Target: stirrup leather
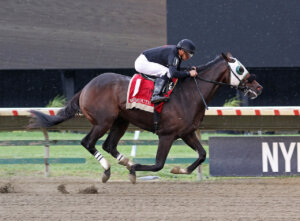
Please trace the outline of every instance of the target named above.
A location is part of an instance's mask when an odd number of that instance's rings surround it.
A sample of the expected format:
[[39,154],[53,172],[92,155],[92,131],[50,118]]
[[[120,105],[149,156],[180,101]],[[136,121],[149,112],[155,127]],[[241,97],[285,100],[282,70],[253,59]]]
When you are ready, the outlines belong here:
[[151,102],[155,104],[156,103],[158,103],[163,101],[167,101],[170,99],[167,97],[162,96],[158,95],[154,95],[156,96],[152,96],[151,101]]

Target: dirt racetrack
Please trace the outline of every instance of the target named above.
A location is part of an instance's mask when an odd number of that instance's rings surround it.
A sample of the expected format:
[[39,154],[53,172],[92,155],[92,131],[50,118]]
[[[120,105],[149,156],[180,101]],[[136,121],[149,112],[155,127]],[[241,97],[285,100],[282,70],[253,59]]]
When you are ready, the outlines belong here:
[[[10,183],[14,189],[14,193],[0,193],[0,220],[173,220],[291,220],[300,220],[300,178],[272,178],[236,179],[194,182],[160,182],[139,181],[135,186],[127,182],[110,182],[103,184],[96,179],[87,178],[61,177],[57,178],[15,177],[13,178],[0,178],[0,187]],[[79,194],[78,191],[94,185],[98,190],[98,194]],[[70,194],[61,194],[56,188],[63,183]]]

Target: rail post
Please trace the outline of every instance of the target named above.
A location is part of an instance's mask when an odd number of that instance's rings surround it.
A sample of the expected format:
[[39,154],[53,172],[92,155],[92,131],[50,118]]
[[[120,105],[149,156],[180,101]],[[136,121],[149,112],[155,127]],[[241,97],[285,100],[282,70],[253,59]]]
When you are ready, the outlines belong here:
[[[131,156],[134,157],[136,156],[136,153],[137,145],[132,145]],[[136,130],[134,134],[134,140],[138,140],[139,139],[140,131]]]
[[43,131],[44,136],[45,140],[44,156],[45,170],[45,177],[49,177],[50,176],[50,172],[49,157],[50,153],[49,148],[50,147],[49,142],[49,138],[48,134],[47,129],[44,128]]
[[202,180],[202,168],[200,164],[197,169],[197,180],[200,181]]

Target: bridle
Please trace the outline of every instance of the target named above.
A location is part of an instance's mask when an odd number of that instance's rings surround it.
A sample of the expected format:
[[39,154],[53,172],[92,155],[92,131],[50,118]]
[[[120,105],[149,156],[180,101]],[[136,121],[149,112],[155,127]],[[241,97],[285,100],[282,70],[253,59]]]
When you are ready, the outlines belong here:
[[[240,79],[233,71],[230,65],[229,66],[227,62],[227,64],[229,69],[230,69],[230,73],[233,74],[240,83],[236,86],[229,83],[219,82],[220,81],[209,80],[205,79],[198,75],[199,76],[195,77],[202,81],[206,82],[211,83],[222,86],[228,86],[235,89],[241,90],[250,89],[248,88],[250,87],[246,86],[246,81],[243,80],[245,79]],[[248,74],[250,75],[247,79],[246,78],[247,82],[252,83],[255,79],[255,75],[253,74]]]
[[[251,91],[253,91],[245,84],[248,82],[250,83],[254,81],[255,79],[255,75],[249,73],[242,78],[241,80],[237,75],[232,69],[230,65],[229,65],[227,60],[227,65],[230,71],[230,74],[234,74],[233,75],[239,82],[239,84],[237,85],[233,85],[229,83],[219,82],[220,81],[209,80],[205,79],[198,75],[195,77],[194,78],[195,83],[197,87],[197,89],[202,99],[206,109],[208,110],[208,106],[201,92],[197,81],[196,78],[202,81],[209,83],[211,83],[222,86],[227,86],[241,91],[246,95]],[[251,76],[249,76],[245,82],[245,77],[249,75],[248,74]],[[194,69],[196,68],[191,68]]]

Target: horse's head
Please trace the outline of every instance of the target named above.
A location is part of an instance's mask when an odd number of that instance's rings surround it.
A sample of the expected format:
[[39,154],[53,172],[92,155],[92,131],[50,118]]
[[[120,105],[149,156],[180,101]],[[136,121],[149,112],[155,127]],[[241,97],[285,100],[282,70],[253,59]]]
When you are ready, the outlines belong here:
[[262,91],[263,87],[256,81],[255,76],[254,74],[250,74],[243,64],[241,64],[235,57],[234,59],[230,53],[226,55],[222,53],[222,55],[227,62],[228,63],[229,73],[229,78],[227,83],[228,83],[233,86],[244,92],[245,96],[246,94],[250,99],[254,99],[262,93]]

